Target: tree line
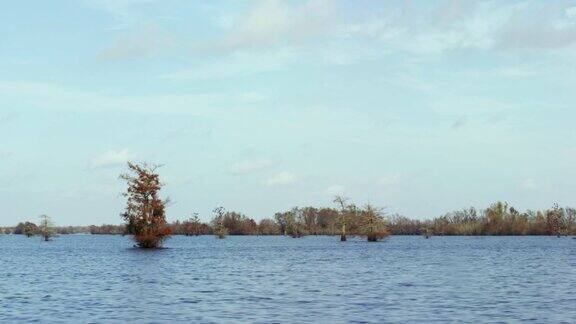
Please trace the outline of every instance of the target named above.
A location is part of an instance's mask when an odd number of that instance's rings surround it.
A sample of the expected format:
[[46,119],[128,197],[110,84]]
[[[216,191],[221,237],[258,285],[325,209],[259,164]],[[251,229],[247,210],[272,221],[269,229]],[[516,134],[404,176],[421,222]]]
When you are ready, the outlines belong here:
[[[412,219],[396,214],[384,216],[385,226],[392,235],[463,235],[576,235],[576,208],[562,208],[555,205],[547,210],[518,212],[515,208],[504,202],[497,202],[484,209],[469,208],[454,211],[430,220],[420,220]],[[173,235],[197,236],[202,235],[216,235],[219,225],[226,229],[226,235],[285,235],[292,236],[315,235],[341,235],[341,209],[326,207],[295,207],[289,210],[276,213],[274,217],[262,219],[258,221],[239,212],[222,210],[221,214],[213,215],[211,220],[207,222],[201,221],[197,214],[183,221],[177,220],[166,225]],[[55,234],[91,234],[124,235],[129,234],[125,225],[102,224],[104,225],[53,227]],[[0,228],[0,233],[9,234],[19,234],[31,236],[40,234],[39,226],[31,222],[20,222],[17,226]],[[357,211],[347,214],[348,235],[361,234],[363,221]]]
[[214,208],[210,222],[203,222],[196,213],[184,221],[166,222],[165,207],[167,201],[159,198],[159,192],[162,187],[156,166],[128,163],[129,172],[119,177],[127,183],[127,188],[124,194],[127,200],[125,210],[121,215],[125,225],[104,225],[55,227],[48,216],[42,215],[39,225],[29,222],[23,222],[12,228],[0,228],[0,233],[11,234],[21,234],[29,236],[40,235],[47,241],[56,234],[74,234],[79,233],[132,235],[138,246],[145,248],[153,248],[161,246],[162,242],[171,235],[184,235],[188,236],[211,235],[224,238],[228,235],[285,235],[297,238],[309,235],[339,235],[341,241],[346,241],[349,236],[362,236],[372,243],[391,235],[498,235],[576,235],[576,209],[568,207],[564,208],[554,205],[550,208],[542,211],[529,211],[521,212],[504,202],[497,202],[484,209],[471,208],[454,211],[430,220],[417,220],[398,215],[386,215],[382,209],[369,204],[359,206],[340,196],[336,196],[331,207],[295,207],[289,210],[278,212],[272,217],[262,219],[258,221],[239,212],[229,211],[222,207]]

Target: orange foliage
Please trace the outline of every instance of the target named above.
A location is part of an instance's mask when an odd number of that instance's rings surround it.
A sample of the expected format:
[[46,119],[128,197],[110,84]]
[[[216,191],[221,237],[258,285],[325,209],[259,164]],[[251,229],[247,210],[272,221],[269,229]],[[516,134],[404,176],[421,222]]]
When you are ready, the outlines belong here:
[[134,164],[129,162],[128,166],[132,174],[125,174],[121,175],[121,179],[125,180],[128,185],[127,191],[123,194],[127,199],[127,204],[122,217],[127,223],[127,227],[128,233],[133,234],[136,242],[142,248],[156,248],[161,246],[164,240],[170,236],[171,231],[167,224],[165,217],[165,201],[159,198],[158,193],[162,186],[159,180],[159,175],[155,172],[157,167],[152,167],[145,164]]

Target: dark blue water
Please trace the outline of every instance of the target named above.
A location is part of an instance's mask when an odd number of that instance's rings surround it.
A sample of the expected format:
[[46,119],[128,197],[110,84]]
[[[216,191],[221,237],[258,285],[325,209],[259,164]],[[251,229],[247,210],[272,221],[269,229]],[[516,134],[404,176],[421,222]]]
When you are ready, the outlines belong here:
[[79,235],[61,236],[46,244],[38,238],[0,235],[0,322],[235,322],[337,323],[354,322],[509,322],[522,321],[576,323],[576,240],[568,238],[532,237],[434,237],[428,240],[418,237],[393,237],[382,243],[368,243],[361,241],[340,242],[334,237],[308,237],[301,239],[278,237],[230,237],[222,241],[211,237],[174,237],[167,242],[166,249],[151,251],[133,249],[129,237]]

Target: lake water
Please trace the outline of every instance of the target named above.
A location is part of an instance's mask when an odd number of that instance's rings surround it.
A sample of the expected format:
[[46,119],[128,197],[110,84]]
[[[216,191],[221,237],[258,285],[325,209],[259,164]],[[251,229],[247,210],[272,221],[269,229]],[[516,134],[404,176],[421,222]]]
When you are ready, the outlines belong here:
[[394,236],[379,244],[360,241],[339,242],[337,237],[307,237],[300,239],[281,237],[229,237],[222,241],[211,236],[195,237],[174,237],[167,241],[165,249],[151,251],[134,249],[129,237],[77,235],[61,236],[50,242],[41,242],[39,238],[1,235],[0,240],[0,322],[215,322],[280,323],[442,322],[507,322],[526,321],[560,323],[576,323],[576,241],[570,238],[536,237],[434,237],[428,240],[421,237]]

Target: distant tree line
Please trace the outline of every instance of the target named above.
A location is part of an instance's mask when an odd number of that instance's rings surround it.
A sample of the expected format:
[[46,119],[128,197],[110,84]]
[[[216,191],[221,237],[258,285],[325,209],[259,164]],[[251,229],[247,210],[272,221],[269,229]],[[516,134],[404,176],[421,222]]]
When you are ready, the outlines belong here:
[[521,212],[504,202],[497,202],[482,210],[471,208],[454,211],[434,219],[422,221],[409,219],[398,215],[391,217],[389,227],[393,234],[400,235],[416,235],[430,233],[434,235],[552,235],[556,236],[567,235],[576,235],[576,209],[568,207],[562,208],[556,204],[546,210]]
[[504,202],[497,202],[484,209],[479,210],[471,208],[454,211],[430,220],[417,220],[398,215],[386,216],[382,209],[369,204],[359,206],[338,195],[334,200],[336,207],[295,207],[286,211],[278,212],[271,218],[265,218],[257,221],[239,212],[226,210],[222,207],[214,208],[212,219],[208,222],[202,222],[196,213],[184,221],[167,222],[165,212],[168,199],[162,199],[159,194],[163,186],[157,173],[158,165],[140,164],[128,162],[128,172],[120,175],[120,179],[126,182],[127,188],[123,195],[126,199],[125,209],[121,216],[126,224],[120,225],[94,225],[87,227],[56,227],[48,216],[42,214],[38,225],[31,222],[18,223],[14,228],[0,228],[0,234],[19,234],[29,236],[40,235],[46,242],[58,234],[74,234],[78,233],[131,235],[135,242],[135,246],[142,248],[159,248],[166,239],[173,235],[197,236],[202,235],[214,235],[222,239],[229,235],[285,235],[298,238],[308,235],[340,235],[340,241],[346,241],[349,236],[363,236],[370,242],[376,242],[390,235],[425,235],[427,239],[432,235],[576,235],[576,208],[561,208],[556,204],[544,211],[531,211],[521,212]]
[[[484,209],[471,208],[454,211],[433,219],[425,220],[416,220],[395,214],[385,217],[381,211],[371,205],[358,207],[353,204],[344,204],[338,208],[326,207],[296,207],[286,211],[276,213],[273,218],[265,218],[258,221],[239,212],[226,210],[222,207],[216,208],[210,221],[204,223],[196,214],[184,221],[175,221],[166,225],[173,235],[184,235],[188,236],[209,235],[282,235],[297,237],[308,235],[341,235],[343,224],[347,235],[363,235],[384,230],[393,235],[551,235],[576,235],[576,209],[568,207],[564,208],[554,205],[546,210],[521,212],[504,202],[497,202]],[[79,233],[123,235],[130,234],[125,225],[103,225],[54,227],[57,234],[75,234]],[[23,222],[14,227],[0,228],[0,233],[8,234],[12,233],[31,236],[40,234],[39,226],[31,222]]]

